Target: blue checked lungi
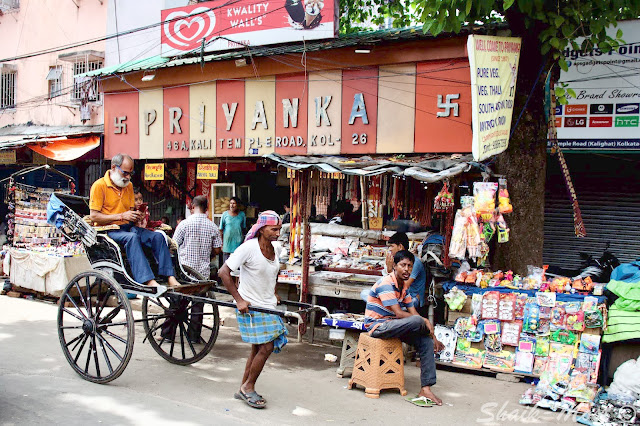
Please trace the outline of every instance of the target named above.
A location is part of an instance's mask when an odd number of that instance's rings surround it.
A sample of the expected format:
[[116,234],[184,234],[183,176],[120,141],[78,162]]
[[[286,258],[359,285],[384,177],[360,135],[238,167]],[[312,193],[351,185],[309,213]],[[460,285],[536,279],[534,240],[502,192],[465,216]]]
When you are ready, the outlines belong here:
[[254,344],[261,344],[273,342],[274,346],[274,353],[279,353],[288,341],[286,337],[288,334],[287,330],[280,316],[276,315],[253,311],[247,314],[243,314],[236,310],[238,326],[243,342]]

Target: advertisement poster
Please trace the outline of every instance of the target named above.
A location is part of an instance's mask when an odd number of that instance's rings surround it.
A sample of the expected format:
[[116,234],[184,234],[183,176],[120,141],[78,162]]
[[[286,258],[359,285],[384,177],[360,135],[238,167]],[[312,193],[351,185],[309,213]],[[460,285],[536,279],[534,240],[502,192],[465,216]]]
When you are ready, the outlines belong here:
[[[563,52],[568,65],[568,72],[561,72],[560,81],[575,92],[576,98],[568,97],[568,104],[556,106],[556,125],[559,146],[564,149],[589,150],[640,150],[640,74],[638,70],[640,63],[640,20],[620,21],[617,27],[611,27],[606,32],[614,38],[618,30],[622,30],[622,39],[626,42],[614,50],[605,53],[598,48],[576,51],[570,46]],[[577,43],[581,45],[583,39],[578,39]]]
[[336,3],[330,0],[239,0],[231,2],[220,0],[216,0],[178,8],[162,10],[161,17],[163,22],[161,39],[162,43],[162,56],[174,56],[195,49],[200,49],[204,38],[204,51],[209,52],[288,42],[333,38],[337,36]]
[[472,126],[473,130],[472,149],[474,160],[480,161],[505,151],[508,147],[520,54],[521,38],[470,35],[467,44],[471,75],[472,109]]

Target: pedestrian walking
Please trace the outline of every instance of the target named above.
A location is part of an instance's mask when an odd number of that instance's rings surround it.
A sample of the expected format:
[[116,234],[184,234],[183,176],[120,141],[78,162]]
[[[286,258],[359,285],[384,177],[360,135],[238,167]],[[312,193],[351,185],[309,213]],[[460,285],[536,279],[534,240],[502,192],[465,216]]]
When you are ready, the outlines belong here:
[[[277,275],[280,268],[279,256],[281,247],[274,245],[279,235],[281,227],[281,219],[275,211],[265,211],[259,215],[258,219],[245,238],[245,242],[236,249],[219,271],[219,275],[226,288],[236,301],[238,325],[243,341],[251,344],[251,350],[245,369],[240,390],[233,396],[244,401],[253,408],[265,408],[266,400],[255,391],[255,384],[267,360],[272,352],[278,353],[287,342],[287,332],[283,321],[279,315],[249,311],[249,306],[275,309],[279,301],[275,291]],[[239,286],[237,288],[231,276],[231,271],[240,270]]]

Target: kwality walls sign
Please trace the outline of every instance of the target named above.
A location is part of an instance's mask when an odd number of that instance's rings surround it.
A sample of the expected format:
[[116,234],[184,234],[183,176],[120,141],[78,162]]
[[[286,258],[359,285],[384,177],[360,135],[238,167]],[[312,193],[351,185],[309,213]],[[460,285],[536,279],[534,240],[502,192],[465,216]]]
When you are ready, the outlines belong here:
[[[564,149],[585,150],[640,150],[640,62],[640,20],[620,21],[617,28],[608,28],[607,33],[614,37],[618,29],[622,30],[625,42],[614,51],[604,52],[597,48],[582,52],[567,48],[564,53],[569,66],[568,72],[561,72],[560,82],[564,82],[575,91],[577,97],[568,99],[568,105],[558,105],[556,109],[556,123],[559,146]],[[582,40],[577,40],[580,45]]]
[[337,0],[217,0],[189,6],[163,10],[160,15],[163,23],[161,38],[163,56],[173,56],[196,49],[200,49],[204,39],[204,51],[208,52],[242,48],[247,46],[332,38],[337,37]]

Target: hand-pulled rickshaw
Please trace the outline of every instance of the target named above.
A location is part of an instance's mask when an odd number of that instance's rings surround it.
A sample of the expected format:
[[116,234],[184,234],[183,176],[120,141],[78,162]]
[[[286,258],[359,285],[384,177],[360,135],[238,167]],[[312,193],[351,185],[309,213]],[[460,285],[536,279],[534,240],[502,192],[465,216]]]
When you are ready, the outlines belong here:
[[[83,379],[97,383],[107,383],[122,375],[131,357],[134,343],[135,323],[142,322],[145,333],[143,341],[148,340],[154,350],[167,361],[181,365],[189,365],[202,359],[211,351],[218,335],[220,322],[218,306],[235,307],[235,303],[217,299],[215,294],[229,294],[219,287],[217,281],[204,279],[198,272],[180,263],[177,253],[172,255],[176,277],[182,286],[173,288],[162,285],[150,287],[133,280],[126,254],[106,233],[89,225],[79,214],[89,213],[85,198],[69,195],[53,194],[47,210],[49,218],[69,241],[80,241],[83,245],[92,268],[75,276],[68,284],[60,297],[57,322],[59,339],[64,355],[71,366]],[[326,308],[293,301],[281,301],[283,306],[295,307],[296,311],[274,310],[250,306],[250,311],[272,313],[291,320],[296,319],[299,330],[305,327],[305,320],[310,312],[317,311],[329,314]],[[126,293],[142,296],[142,318],[135,319]],[[153,270],[158,271],[154,256],[149,251],[147,258]]]

